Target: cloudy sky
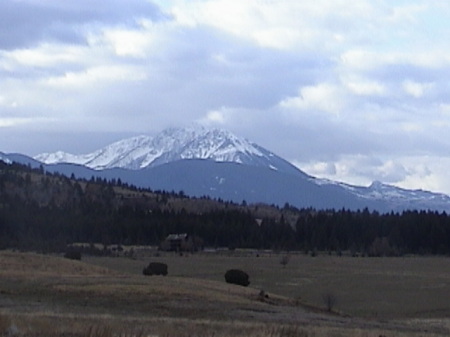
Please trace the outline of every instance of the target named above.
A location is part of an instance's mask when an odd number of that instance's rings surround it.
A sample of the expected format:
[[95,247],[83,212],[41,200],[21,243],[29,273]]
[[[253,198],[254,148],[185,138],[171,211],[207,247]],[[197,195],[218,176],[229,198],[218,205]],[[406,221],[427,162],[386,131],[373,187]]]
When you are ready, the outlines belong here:
[[79,0],[0,0],[0,151],[25,153],[29,155],[60,150],[76,153],[86,153],[125,137],[140,134],[155,134],[167,127],[199,124],[226,129],[254,141],[285,158],[312,175],[363,185],[375,180],[407,188],[419,188],[450,193],[450,2],[437,0],[390,1],[386,0],[307,0],[117,0],[101,1]]

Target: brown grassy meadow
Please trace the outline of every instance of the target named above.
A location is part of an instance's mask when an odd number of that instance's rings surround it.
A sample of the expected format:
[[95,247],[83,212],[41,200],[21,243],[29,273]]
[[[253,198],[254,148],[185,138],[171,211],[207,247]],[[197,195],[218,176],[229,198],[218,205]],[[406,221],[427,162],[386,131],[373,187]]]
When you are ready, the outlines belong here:
[[[280,255],[237,252],[230,254],[199,254],[187,255],[165,254],[157,257],[141,256],[136,259],[84,257],[82,262],[52,256],[4,251],[0,253],[0,335],[37,336],[232,336],[336,336],[387,336],[450,336],[449,304],[450,286],[449,259],[436,257],[380,258],[359,258],[328,256],[313,257],[293,254],[285,268],[280,263]],[[240,268],[249,273],[251,284],[247,288],[225,284],[223,275],[228,268]],[[160,261],[169,264],[169,276],[142,276],[142,268],[151,261]],[[332,293],[337,300],[332,313],[326,312],[322,296],[327,292]],[[258,295],[262,288],[270,297],[262,299]]]
[[259,289],[291,299],[299,299],[302,303],[317,307],[323,307],[323,293],[333,293],[337,299],[335,309],[340,312],[359,317],[387,319],[394,318],[450,317],[450,257],[415,257],[365,258],[342,257],[325,255],[313,257],[302,254],[291,254],[288,264],[284,267],[279,263],[283,254],[267,253],[240,252],[219,254],[196,254],[180,256],[169,252],[158,257],[142,256],[135,260],[111,258],[87,258],[86,261],[92,264],[101,265],[120,272],[137,275],[142,273],[142,268],[150,261],[160,261],[168,264],[170,276],[208,280],[223,282],[226,269],[239,268],[249,273],[252,288]]

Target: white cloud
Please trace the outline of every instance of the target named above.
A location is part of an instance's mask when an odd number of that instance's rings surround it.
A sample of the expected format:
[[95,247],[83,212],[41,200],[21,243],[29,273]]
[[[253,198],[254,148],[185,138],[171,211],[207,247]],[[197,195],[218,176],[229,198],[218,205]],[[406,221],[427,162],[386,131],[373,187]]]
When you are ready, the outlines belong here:
[[302,87],[299,91],[298,96],[284,99],[278,105],[283,108],[304,110],[313,111],[317,110],[332,113],[338,113],[343,108],[345,97],[344,93],[339,86],[326,83],[321,83],[317,85]]
[[430,83],[420,83],[410,80],[405,80],[402,84],[404,91],[408,94],[417,98],[419,98],[423,96],[428,91],[432,89],[434,84]]
[[43,123],[41,124],[50,123],[53,121],[51,118],[36,118],[31,116],[29,117],[12,117],[0,118],[0,128],[8,128],[26,125],[27,126],[38,124]]
[[371,80],[354,77],[352,78],[346,78],[342,80],[344,86],[346,86],[349,91],[357,95],[365,95],[370,96],[374,95],[378,96],[382,96],[386,94],[386,88],[383,84],[378,81]]
[[16,126],[22,124],[31,123],[32,121],[32,119],[19,118],[1,118],[0,121],[0,127],[9,127]]
[[101,33],[94,34],[90,34],[88,39],[91,44],[99,46],[104,45],[111,48],[115,55],[123,57],[145,58],[154,42],[155,39],[154,32],[152,32],[153,27],[152,23],[147,20],[141,20],[139,27],[135,28],[121,27],[109,27],[102,30]]
[[87,56],[86,53],[86,48],[78,46],[65,46],[45,43],[36,47],[19,49],[8,51],[0,51],[0,65],[6,70],[11,72],[18,71],[23,67],[42,68],[49,68],[66,64],[78,64],[83,62],[83,57]]
[[14,108],[13,109],[17,108],[19,104],[14,100],[12,100],[2,95],[0,95],[0,107],[10,108]]
[[130,66],[101,66],[87,69],[80,72],[68,72],[61,76],[48,78],[44,83],[49,86],[59,88],[72,87],[85,88],[92,85],[110,84],[116,81],[124,82],[129,81],[141,81],[146,79],[146,74],[144,73],[138,68]]
[[225,122],[226,117],[225,116],[224,111],[216,110],[212,111],[209,111],[204,118],[200,119],[198,122],[206,126],[210,126],[223,125]]
[[351,68],[362,71],[368,70],[372,70],[380,65],[380,60],[376,53],[370,51],[358,49],[351,49],[343,52],[340,56],[340,60],[342,63],[344,68]]
[[382,13],[368,1],[360,1],[356,3],[350,3],[346,1],[332,1],[320,0],[312,2],[302,2],[293,0],[277,1],[264,1],[258,0],[238,1],[217,0],[213,1],[178,1],[171,11],[179,23],[190,26],[208,25],[230,33],[238,37],[253,41],[261,46],[282,49],[314,48],[325,49],[332,47],[338,47],[345,40],[360,39],[361,32],[356,28],[360,26],[367,27],[371,25],[367,21],[375,20],[377,16]]
[[396,184],[400,187],[412,189],[420,189],[434,191],[439,191],[449,193],[450,189],[450,173],[448,169],[450,163],[450,159],[437,156],[412,156],[410,157],[403,157],[401,159],[408,171],[408,175],[401,181]]
[[370,156],[355,155],[357,156],[343,156],[339,160],[332,162],[323,162],[295,163],[298,167],[311,174],[318,177],[359,185],[366,186],[370,185],[374,181],[380,181],[404,188],[413,189],[419,189],[435,191],[450,191],[450,173],[447,168],[450,164],[450,159],[444,159],[440,157],[422,156],[405,156],[388,159],[382,159]]
[[315,162],[304,164],[296,162],[292,163],[297,166],[309,174],[315,177],[319,177],[324,178],[331,177],[335,178],[337,171],[335,164],[331,162]]

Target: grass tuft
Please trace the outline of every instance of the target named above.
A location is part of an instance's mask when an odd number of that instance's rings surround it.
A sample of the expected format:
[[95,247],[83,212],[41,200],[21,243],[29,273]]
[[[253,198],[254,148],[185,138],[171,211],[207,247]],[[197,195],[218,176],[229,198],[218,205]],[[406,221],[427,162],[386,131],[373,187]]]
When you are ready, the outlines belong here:
[[112,327],[108,326],[103,326],[97,325],[99,326],[91,325],[87,330],[83,337],[147,337],[147,334],[142,330],[139,331],[134,333],[130,332],[125,332],[123,331],[119,332],[115,331]]
[[268,337],[310,337],[310,336],[307,331],[298,327],[299,326],[280,326],[278,327],[272,328],[269,332]]
[[113,337],[113,332],[112,328],[105,326],[90,326],[87,331],[84,337]]
[[1,314],[0,312],[0,336],[7,333],[7,332],[11,326],[12,322],[10,318],[4,314]]

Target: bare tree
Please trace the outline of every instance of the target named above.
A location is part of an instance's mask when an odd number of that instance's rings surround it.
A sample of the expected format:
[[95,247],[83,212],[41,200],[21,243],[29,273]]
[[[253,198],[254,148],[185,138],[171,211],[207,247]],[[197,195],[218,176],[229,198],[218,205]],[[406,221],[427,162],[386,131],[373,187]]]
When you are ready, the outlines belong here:
[[285,268],[287,264],[288,264],[290,260],[290,255],[288,254],[283,255],[280,259],[280,263],[283,267],[284,268]]
[[322,298],[325,306],[328,312],[334,311],[333,310],[333,309],[337,302],[337,300],[336,295],[329,291],[322,295]]

